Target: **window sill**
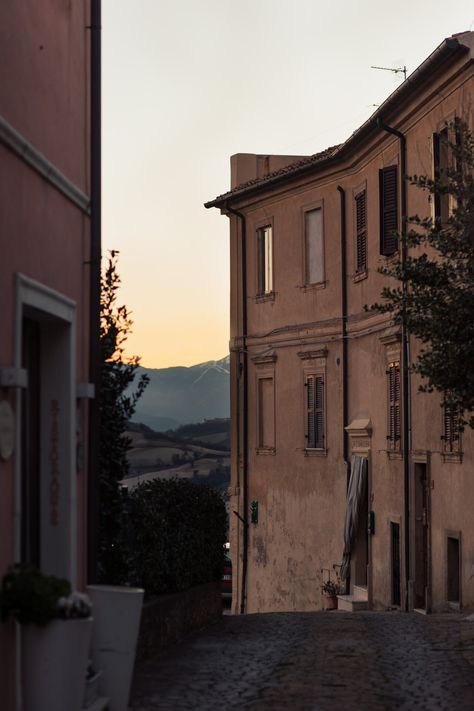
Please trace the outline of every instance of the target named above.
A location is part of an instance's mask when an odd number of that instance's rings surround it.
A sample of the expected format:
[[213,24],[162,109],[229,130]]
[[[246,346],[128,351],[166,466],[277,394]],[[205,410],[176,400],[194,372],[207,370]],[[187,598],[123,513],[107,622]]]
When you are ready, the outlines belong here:
[[307,457],[327,457],[328,451],[327,449],[305,448],[304,451],[304,456]]
[[380,254],[379,257],[384,263],[389,263],[394,262],[400,259],[400,252],[398,248],[394,253],[390,255],[386,255]]
[[391,460],[403,460],[403,453],[399,450],[387,450],[388,459]]
[[327,282],[325,280],[320,282],[314,283],[302,284],[300,288],[303,292],[310,291],[325,289],[326,287]]
[[446,463],[462,463],[463,459],[463,452],[459,451],[460,452],[442,452],[441,455],[442,461]]
[[275,299],[275,293],[273,290],[272,292],[261,294],[257,294],[255,298],[256,303],[261,303],[269,301],[274,301]]
[[276,448],[272,447],[260,447],[256,449],[257,456],[258,455],[275,455],[276,453]]
[[357,283],[364,280],[368,278],[368,270],[365,270],[361,272],[357,272],[354,277],[354,283]]

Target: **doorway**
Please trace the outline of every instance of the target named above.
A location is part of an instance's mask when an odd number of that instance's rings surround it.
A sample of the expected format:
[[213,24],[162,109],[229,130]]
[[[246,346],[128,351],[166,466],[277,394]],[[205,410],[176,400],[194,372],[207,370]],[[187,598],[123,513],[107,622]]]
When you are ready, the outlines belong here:
[[460,552],[459,539],[454,537],[448,536],[447,539],[447,596],[448,602],[459,605],[460,601]]
[[76,354],[75,303],[52,289],[21,275],[17,275],[17,292],[15,366],[27,371],[27,386],[22,393],[17,395],[17,403],[20,419],[19,455],[16,459],[15,472],[16,481],[15,502],[17,514],[15,532],[15,556],[17,560],[37,566],[45,573],[68,578],[74,587],[77,577],[76,407]]
[[368,482],[366,482],[359,504],[358,520],[354,548],[354,565],[353,572],[354,576],[353,581],[355,585],[366,588],[368,584],[368,574],[367,574],[369,558],[368,551],[368,495]]
[[400,547],[400,523],[390,522],[391,548],[391,599],[392,605],[400,606],[401,602],[401,570]]
[[429,511],[429,492],[427,474],[427,467],[426,463],[416,463],[414,470],[415,481],[414,492],[414,498],[415,518],[414,527],[415,539],[414,564],[415,568],[414,575],[414,608],[427,610],[428,606],[428,594],[429,576],[428,572],[429,558],[429,524],[430,520]]
[[41,391],[40,387],[41,373],[41,338],[39,322],[24,317],[22,325],[22,367],[27,371],[27,387],[22,392],[21,423],[21,562],[40,567],[40,496],[41,492],[40,479],[40,420]]

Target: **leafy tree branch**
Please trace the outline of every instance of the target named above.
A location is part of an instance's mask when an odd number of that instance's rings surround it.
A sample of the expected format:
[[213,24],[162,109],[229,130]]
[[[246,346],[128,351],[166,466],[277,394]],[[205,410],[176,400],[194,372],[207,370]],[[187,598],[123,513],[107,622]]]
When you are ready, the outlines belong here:
[[446,215],[434,217],[409,216],[406,238],[410,252],[404,263],[399,259],[380,269],[381,273],[398,281],[399,286],[385,286],[381,294],[383,301],[370,306],[369,310],[392,315],[395,323],[404,323],[408,332],[420,340],[422,347],[412,368],[423,377],[422,391],[439,391],[444,404],[459,411],[464,424],[474,425],[474,370],[471,365],[474,361],[474,136],[465,123],[458,119],[447,125],[446,138],[442,140],[442,148],[447,156],[446,165],[438,171],[434,178],[415,175],[409,179],[411,184],[429,193],[431,202],[438,206],[444,201]]

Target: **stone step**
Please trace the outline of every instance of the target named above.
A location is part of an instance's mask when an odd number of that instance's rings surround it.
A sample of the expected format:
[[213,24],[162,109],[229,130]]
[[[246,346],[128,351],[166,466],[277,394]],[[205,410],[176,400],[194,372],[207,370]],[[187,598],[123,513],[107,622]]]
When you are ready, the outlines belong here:
[[367,586],[363,586],[357,585],[354,584],[353,589],[353,595],[356,600],[362,600],[367,601],[368,599],[368,593]]
[[358,599],[353,595],[337,595],[338,603],[338,609],[344,611],[353,612],[368,609],[368,603],[367,599]]
[[83,708],[83,711],[109,711],[109,699],[104,697],[100,697],[95,699],[95,701],[89,706]]

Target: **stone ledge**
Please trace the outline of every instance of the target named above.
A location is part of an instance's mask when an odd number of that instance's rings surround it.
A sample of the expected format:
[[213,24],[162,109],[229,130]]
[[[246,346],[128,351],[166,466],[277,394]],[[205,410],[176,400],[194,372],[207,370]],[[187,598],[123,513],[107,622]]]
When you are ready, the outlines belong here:
[[174,594],[155,597],[144,603],[142,613],[136,653],[136,661],[141,662],[154,656],[192,632],[201,629],[218,620],[222,615],[222,606],[220,580],[193,587],[188,590]]

